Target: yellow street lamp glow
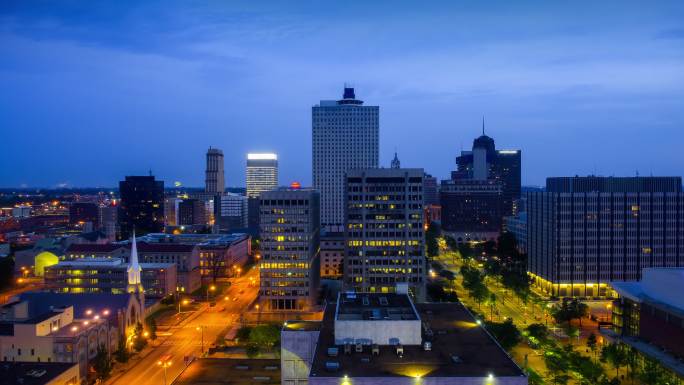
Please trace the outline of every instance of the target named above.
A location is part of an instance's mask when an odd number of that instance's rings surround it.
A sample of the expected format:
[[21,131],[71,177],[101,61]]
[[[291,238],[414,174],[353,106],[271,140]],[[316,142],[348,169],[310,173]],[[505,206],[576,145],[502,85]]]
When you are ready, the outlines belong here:
[[190,302],[188,300],[184,300],[183,303],[185,305],[186,305]]
[[210,288],[210,290],[214,291],[215,289],[216,291],[216,288],[213,284]]
[[147,331],[146,331],[143,333],[144,337],[148,337],[149,336],[149,332]]

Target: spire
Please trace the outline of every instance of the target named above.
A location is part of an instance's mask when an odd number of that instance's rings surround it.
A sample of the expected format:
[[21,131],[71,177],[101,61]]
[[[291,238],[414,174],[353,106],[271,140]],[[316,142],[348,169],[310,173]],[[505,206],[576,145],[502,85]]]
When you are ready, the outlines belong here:
[[391,163],[391,168],[395,169],[399,169],[400,167],[400,161],[398,158],[398,156],[396,151],[395,149],[394,158]]
[[485,119],[483,114],[482,121],[482,135],[485,136]]
[[135,232],[134,230],[132,239],[131,254],[129,260],[129,264],[127,270],[128,276],[128,280],[127,291],[135,293],[136,292],[142,292],[143,290],[141,279],[141,268],[138,261],[138,256],[136,240]]

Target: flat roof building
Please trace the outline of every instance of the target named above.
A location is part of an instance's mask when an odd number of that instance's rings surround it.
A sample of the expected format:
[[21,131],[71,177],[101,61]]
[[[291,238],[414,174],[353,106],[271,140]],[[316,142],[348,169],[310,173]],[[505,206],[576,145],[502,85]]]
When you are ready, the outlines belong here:
[[[318,333],[314,353],[309,363],[303,360],[299,364],[299,368],[309,368],[308,385],[337,385],[343,381],[352,384],[372,384],[415,385],[417,380],[426,385],[449,384],[485,384],[489,383],[523,385],[529,382],[520,368],[461,304],[447,303],[414,304],[408,296],[403,294],[372,294],[340,293],[336,304],[332,303],[326,308],[323,320],[317,328],[310,326],[301,329],[300,333],[313,336]],[[291,347],[299,329],[294,329],[289,321],[282,331],[282,346],[296,351],[297,347]],[[286,361],[297,359],[282,352],[282,368],[294,364]],[[302,347],[310,342],[305,338],[301,338]]]

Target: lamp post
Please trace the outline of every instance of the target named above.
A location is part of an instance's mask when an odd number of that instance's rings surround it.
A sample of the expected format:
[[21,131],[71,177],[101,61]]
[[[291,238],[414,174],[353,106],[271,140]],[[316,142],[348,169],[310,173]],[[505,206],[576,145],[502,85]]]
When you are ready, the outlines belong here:
[[196,326],[196,330],[201,332],[201,354],[204,354],[204,337],[203,339],[204,333],[203,333],[205,326]]
[[182,303],[184,305],[186,305],[190,302],[186,299],[187,300],[182,300],[182,302],[179,297],[178,304],[178,314],[182,313],[181,312],[181,301]]
[[163,384],[166,385],[167,383],[167,368],[171,366],[172,362],[171,361],[171,357],[170,355],[166,355],[162,357],[161,357],[159,361],[158,360],[157,365],[162,367],[164,371]]
[[216,286],[215,285],[211,285],[207,287],[206,296],[206,301],[209,302],[209,292],[212,291],[212,292],[216,290]]

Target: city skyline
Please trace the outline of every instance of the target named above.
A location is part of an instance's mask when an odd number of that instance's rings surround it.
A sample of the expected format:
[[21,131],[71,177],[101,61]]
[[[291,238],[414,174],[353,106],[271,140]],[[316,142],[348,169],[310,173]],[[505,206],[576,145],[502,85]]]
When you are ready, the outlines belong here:
[[[252,151],[279,153],[282,185],[294,180],[311,186],[310,107],[322,99],[337,99],[345,82],[352,82],[360,99],[380,107],[380,166],[388,167],[396,149],[404,167],[421,167],[439,179],[447,179],[456,157],[479,134],[482,115],[486,117],[488,133],[501,148],[523,149],[523,185],[543,185],[546,177],[565,175],[680,175],[682,133],[684,90],[683,70],[684,4],[666,1],[647,9],[631,3],[620,3],[620,12],[614,12],[614,2],[584,6],[497,3],[498,7],[469,3],[432,3],[415,10],[403,2],[389,8],[382,4],[335,5],[252,3],[185,5],[155,1],[133,5],[104,4],[86,9],[73,5],[35,7],[18,2],[1,9],[0,50],[0,115],[5,143],[15,143],[0,155],[0,187],[112,187],[126,175],[146,175],[150,169],[162,181],[200,187],[203,181],[204,153],[210,145],[224,150],[228,187],[244,180],[244,155]],[[422,146],[414,146],[417,132]]]

